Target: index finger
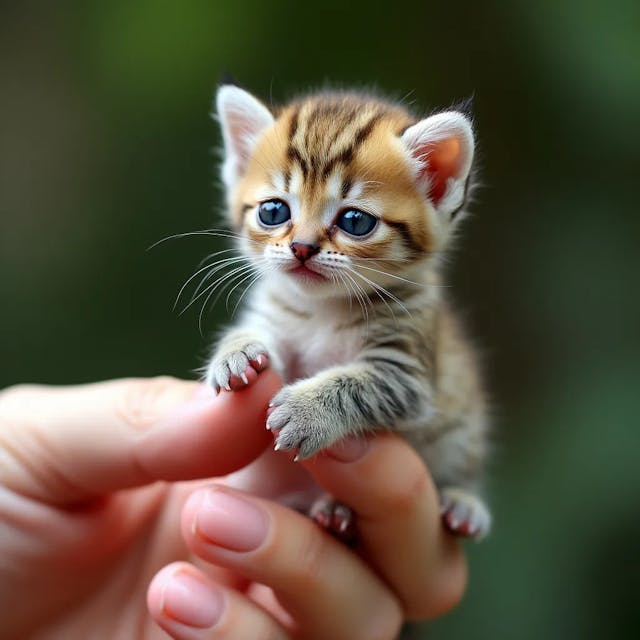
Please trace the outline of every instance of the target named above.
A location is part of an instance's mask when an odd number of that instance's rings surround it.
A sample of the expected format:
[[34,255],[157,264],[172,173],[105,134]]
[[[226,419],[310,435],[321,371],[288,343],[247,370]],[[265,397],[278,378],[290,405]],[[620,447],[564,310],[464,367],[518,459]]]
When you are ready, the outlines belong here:
[[265,370],[246,391],[194,397],[200,386],[196,383],[166,378],[120,380],[72,387],[27,386],[6,390],[0,396],[0,483],[16,491],[51,503],[66,504],[159,480],[188,480],[226,474],[247,464],[261,453],[271,438],[264,428],[267,404],[280,385],[277,375]]

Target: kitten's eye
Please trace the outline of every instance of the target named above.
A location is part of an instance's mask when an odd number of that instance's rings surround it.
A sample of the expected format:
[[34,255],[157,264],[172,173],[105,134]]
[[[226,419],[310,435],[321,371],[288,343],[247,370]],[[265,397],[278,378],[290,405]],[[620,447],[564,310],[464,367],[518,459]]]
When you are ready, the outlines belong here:
[[280,200],[270,200],[260,204],[258,211],[258,216],[261,223],[266,226],[276,226],[285,222],[291,218],[291,213],[288,205],[284,202]]
[[373,230],[377,223],[377,219],[373,216],[369,214],[356,209],[351,209],[341,213],[336,222],[337,226],[347,233],[354,236],[363,236],[367,235]]

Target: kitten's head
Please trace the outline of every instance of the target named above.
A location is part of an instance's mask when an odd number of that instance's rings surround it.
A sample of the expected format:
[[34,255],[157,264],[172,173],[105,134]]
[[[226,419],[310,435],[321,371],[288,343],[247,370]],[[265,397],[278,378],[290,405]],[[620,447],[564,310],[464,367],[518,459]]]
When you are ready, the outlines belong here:
[[225,150],[222,170],[232,226],[243,236],[242,249],[262,267],[283,273],[283,281],[310,295],[344,295],[355,290],[373,292],[376,286],[385,286],[443,251],[465,202],[474,149],[472,125],[466,114],[452,109],[417,121],[405,108],[361,94],[318,93],[273,112],[245,90],[226,84],[217,93],[217,112],[222,128]]

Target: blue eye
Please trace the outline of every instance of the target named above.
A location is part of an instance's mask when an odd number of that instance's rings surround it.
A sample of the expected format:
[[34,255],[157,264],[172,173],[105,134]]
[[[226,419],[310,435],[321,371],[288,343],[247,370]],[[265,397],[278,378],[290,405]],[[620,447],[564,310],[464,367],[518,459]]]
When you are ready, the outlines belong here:
[[337,226],[348,234],[355,236],[363,236],[367,235],[373,230],[377,223],[377,219],[373,216],[369,214],[356,209],[351,209],[341,213],[336,222]]
[[280,200],[270,200],[260,204],[258,211],[258,216],[261,223],[266,226],[277,226],[285,222],[291,218],[291,213],[288,205],[284,202]]

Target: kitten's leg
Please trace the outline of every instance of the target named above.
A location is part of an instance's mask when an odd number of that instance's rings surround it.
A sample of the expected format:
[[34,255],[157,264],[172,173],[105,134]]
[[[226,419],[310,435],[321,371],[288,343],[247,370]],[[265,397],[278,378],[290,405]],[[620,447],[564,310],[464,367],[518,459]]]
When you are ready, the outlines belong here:
[[454,487],[446,487],[440,491],[441,509],[441,514],[444,525],[453,534],[478,540],[482,539],[488,534],[491,527],[491,515],[482,500],[468,490]]
[[312,378],[300,381],[283,388],[272,400],[272,409],[267,421],[267,428],[277,431],[276,449],[297,450],[297,458],[308,458],[345,436],[378,428],[388,428],[409,417],[427,416],[431,410],[428,395],[428,384],[413,371],[404,366],[395,366],[388,358],[383,362],[369,360],[325,370]]
[[260,372],[269,366],[272,357],[260,336],[250,331],[242,329],[235,329],[224,336],[218,344],[211,360],[207,368],[206,380],[216,391],[223,389],[228,391],[241,389],[254,382]]

